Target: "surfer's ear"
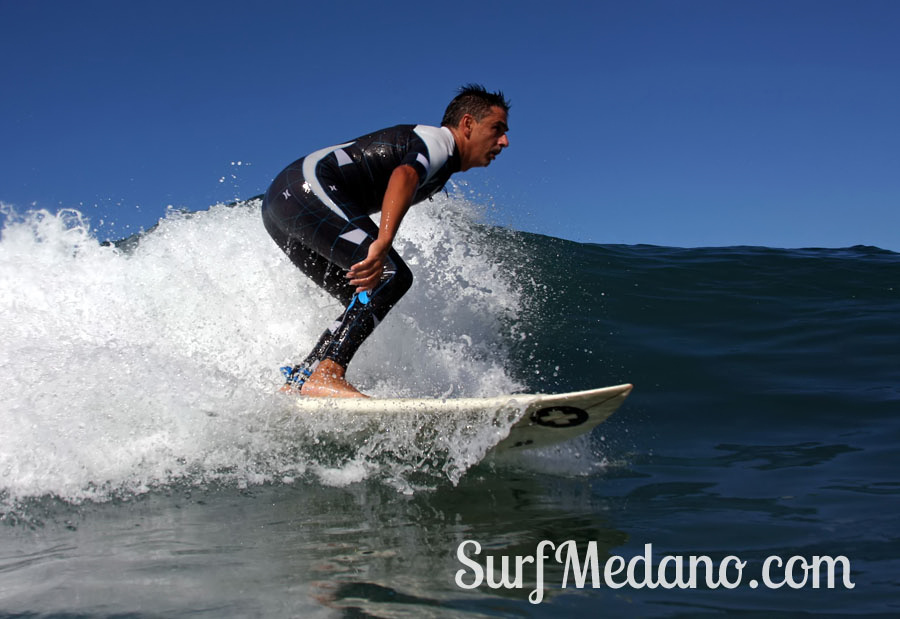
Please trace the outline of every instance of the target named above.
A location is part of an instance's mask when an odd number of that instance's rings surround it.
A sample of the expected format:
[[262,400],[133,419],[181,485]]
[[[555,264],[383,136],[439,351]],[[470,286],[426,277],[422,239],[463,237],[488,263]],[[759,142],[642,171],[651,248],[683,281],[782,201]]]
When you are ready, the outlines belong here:
[[466,138],[470,138],[474,127],[475,119],[472,115],[467,113],[463,117],[460,121],[459,126],[460,129],[463,133]]

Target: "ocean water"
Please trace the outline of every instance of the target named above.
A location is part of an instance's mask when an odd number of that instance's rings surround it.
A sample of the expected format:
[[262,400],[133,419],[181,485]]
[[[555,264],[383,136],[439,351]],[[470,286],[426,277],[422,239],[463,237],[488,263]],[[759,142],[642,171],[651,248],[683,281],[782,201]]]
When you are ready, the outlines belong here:
[[[412,209],[397,245],[417,276],[412,289],[360,351],[348,375],[361,389],[377,396],[461,397],[535,391],[558,392],[629,382],[636,388],[619,412],[586,438],[501,460],[488,453],[511,422],[487,413],[480,419],[358,418],[335,409],[316,418],[299,418],[279,387],[278,367],[303,355],[340,308],[293,269],[262,228],[256,204],[218,205],[199,213],[170,212],[155,228],[119,244],[101,244],[82,213],[4,210],[0,264],[0,617],[491,617],[898,616],[900,603],[900,255],[873,247],[789,250],[753,247],[691,249],[585,244],[486,226],[478,206],[457,194]],[[596,552],[599,581],[583,580],[552,550],[569,541],[585,565]],[[521,579],[501,568],[522,556]],[[829,588],[824,557],[832,558],[834,581]],[[550,543],[539,577],[535,558]],[[602,570],[631,564],[616,576]],[[700,566],[690,580],[690,558]]]

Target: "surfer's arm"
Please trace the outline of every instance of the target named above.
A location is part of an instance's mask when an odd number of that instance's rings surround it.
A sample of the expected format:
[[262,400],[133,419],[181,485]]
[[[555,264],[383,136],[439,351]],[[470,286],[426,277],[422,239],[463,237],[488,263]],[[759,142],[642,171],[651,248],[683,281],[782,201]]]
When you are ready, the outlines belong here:
[[411,165],[399,165],[391,174],[382,204],[380,227],[377,239],[370,244],[366,259],[353,265],[347,275],[351,284],[357,286],[356,291],[372,290],[380,279],[386,259],[403,218],[411,205],[420,179],[418,172]]

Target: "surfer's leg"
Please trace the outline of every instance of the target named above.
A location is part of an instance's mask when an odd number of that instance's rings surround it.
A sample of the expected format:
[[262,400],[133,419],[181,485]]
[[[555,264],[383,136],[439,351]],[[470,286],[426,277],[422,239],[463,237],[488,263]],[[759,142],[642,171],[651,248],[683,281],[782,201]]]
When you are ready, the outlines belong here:
[[[382,280],[373,292],[354,293],[344,310],[322,335],[313,350],[301,364],[291,369],[288,382],[298,383],[303,395],[334,396],[344,389],[350,394],[358,392],[344,380],[346,368],[358,349],[412,284],[412,273],[397,253],[392,250],[389,255]],[[329,291],[337,298],[344,293],[345,285],[338,289]],[[372,240],[369,236],[363,245],[366,252]]]
[[335,395],[346,386],[346,395],[360,394],[342,378],[347,366],[359,347],[412,284],[412,273],[394,249],[389,253],[382,280],[371,293],[356,295],[345,275],[350,266],[366,257],[370,243],[377,237],[378,227],[367,215],[354,215],[350,208],[343,219],[311,194],[302,194],[302,201],[270,189],[263,206],[263,221],[271,236],[297,267],[347,307],[321,338],[313,350],[302,363],[292,368],[283,368],[289,386],[308,395]]

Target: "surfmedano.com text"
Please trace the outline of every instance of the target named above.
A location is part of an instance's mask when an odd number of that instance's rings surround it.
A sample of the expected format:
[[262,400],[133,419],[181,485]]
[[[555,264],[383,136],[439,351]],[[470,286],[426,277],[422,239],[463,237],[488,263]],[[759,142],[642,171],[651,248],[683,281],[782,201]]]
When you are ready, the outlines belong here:
[[526,576],[535,585],[528,597],[531,603],[538,604],[544,599],[544,566],[553,562],[563,567],[561,588],[608,587],[612,589],[627,587],[635,588],[694,589],[700,587],[734,589],[744,584],[755,590],[761,584],[769,589],[813,587],[833,589],[839,586],[850,590],[856,586],[851,580],[850,560],[846,557],[814,556],[810,557],[794,556],[786,559],[773,555],[763,560],[759,574],[744,573],[748,563],[730,554],[717,563],[705,555],[665,555],[656,560],[651,543],[644,544],[644,553],[627,559],[614,554],[605,561],[601,571],[596,541],[590,541],[582,554],[573,539],[558,544],[545,540],[538,543],[534,555],[484,556],[484,566],[477,560],[482,550],[481,543],[467,539],[457,547],[457,559],[463,567],[456,572],[455,582],[461,589],[473,589],[486,584],[489,588],[523,589]]

